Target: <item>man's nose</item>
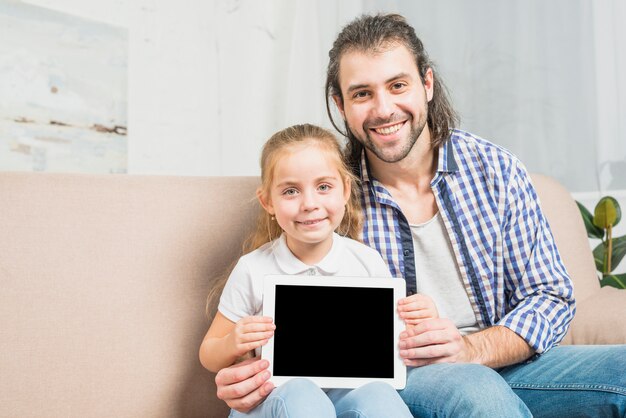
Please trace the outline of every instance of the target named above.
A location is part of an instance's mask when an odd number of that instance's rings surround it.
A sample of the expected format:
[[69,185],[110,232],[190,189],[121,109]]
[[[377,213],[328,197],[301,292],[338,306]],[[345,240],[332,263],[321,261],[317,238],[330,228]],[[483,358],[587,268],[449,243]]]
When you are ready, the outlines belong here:
[[375,106],[374,109],[376,117],[381,118],[389,118],[393,113],[393,107],[394,107],[392,98],[389,94],[385,93],[381,93],[376,95],[374,102]]

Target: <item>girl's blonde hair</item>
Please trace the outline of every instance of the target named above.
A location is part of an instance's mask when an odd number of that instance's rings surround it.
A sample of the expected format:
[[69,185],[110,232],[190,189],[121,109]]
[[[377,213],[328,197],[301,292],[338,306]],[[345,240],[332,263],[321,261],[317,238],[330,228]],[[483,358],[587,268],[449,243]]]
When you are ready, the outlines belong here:
[[[309,124],[291,126],[275,133],[263,146],[260,162],[261,168],[261,184],[257,190],[257,196],[263,196],[267,201],[269,197],[275,170],[278,161],[298,146],[315,146],[325,151],[327,156],[335,165],[339,173],[344,186],[350,188],[350,196],[347,202],[344,216],[336,231],[341,235],[361,241],[362,215],[360,205],[360,190],[357,179],[346,164],[340,145],[333,133],[323,128]],[[279,237],[283,231],[272,215],[261,208],[258,215],[255,229],[245,241],[243,247],[244,255]],[[219,277],[210,292],[207,301],[207,314],[211,317],[216,308],[220,296],[234,265],[229,268],[227,273]]]

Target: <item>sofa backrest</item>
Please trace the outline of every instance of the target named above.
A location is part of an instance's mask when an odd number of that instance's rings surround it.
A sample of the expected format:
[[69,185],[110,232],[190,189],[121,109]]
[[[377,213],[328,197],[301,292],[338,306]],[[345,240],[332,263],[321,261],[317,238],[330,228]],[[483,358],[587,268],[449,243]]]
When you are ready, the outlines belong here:
[[[239,257],[241,245],[255,219],[258,206],[254,199],[257,177],[210,178],[146,176],[111,176],[11,173],[0,173],[0,410],[0,416],[39,417],[226,417],[228,408],[215,397],[214,376],[202,368],[196,354],[209,324],[204,314],[205,300],[213,279]],[[542,175],[533,178],[566,265],[575,282],[578,300],[598,287],[584,227],[572,198],[562,186]]]
[[227,417],[227,406],[215,397],[214,376],[200,366],[197,354],[200,343],[208,327],[204,309],[212,277],[221,272],[239,255],[242,241],[255,216],[254,192],[258,179],[249,177],[223,178],[107,176],[11,173],[0,173],[0,403],[0,417]]

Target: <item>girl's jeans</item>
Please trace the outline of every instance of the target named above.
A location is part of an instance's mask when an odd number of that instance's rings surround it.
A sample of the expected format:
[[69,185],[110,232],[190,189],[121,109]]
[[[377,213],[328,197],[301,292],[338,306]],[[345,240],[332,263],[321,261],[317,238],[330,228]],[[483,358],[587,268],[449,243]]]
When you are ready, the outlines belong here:
[[353,417],[408,418],[413,417],[402,399],[392,387],[385,383],[371,383],[356,389],[335,389],[325,392],[308,379],[294,379],[274,389],[268,397],[258,406],[246,414],[231,411],[230,417],[278,418],[276,417],[293,418],[308,417],[312,418],[335,417],[349,418]]

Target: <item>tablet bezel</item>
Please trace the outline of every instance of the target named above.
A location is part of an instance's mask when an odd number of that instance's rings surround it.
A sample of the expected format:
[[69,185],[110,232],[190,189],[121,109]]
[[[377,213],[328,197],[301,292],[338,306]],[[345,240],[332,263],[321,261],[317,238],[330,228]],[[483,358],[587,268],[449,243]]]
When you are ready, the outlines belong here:
[[[264,277],[263,292],[263,316],[274,318],[275,306],[275,285],[333,286],[340,287],[380,288],[393,288],[393,306],[394,348],[394,378],[384,378],[299,376],[276,376],[273,371],[274,341],[273,337],[262,348],[262,358],[268,360],[270,364],[269,369],[271,373],[270,381],[278,386],[294,378],[305,378],[312,381],[322,388],[356,388],[371,382],[386,382],[396,389],[403,389],[406,384],[406,368],[399,354],[399,335],[405,328],[404,323],[397,313],[397,306],[398,300],[405,297],[406,288],[404,279],[392,278],[350,277],[324,276],[289,275],[269,275]],[[342,322],[338,321],[338,325]]]

